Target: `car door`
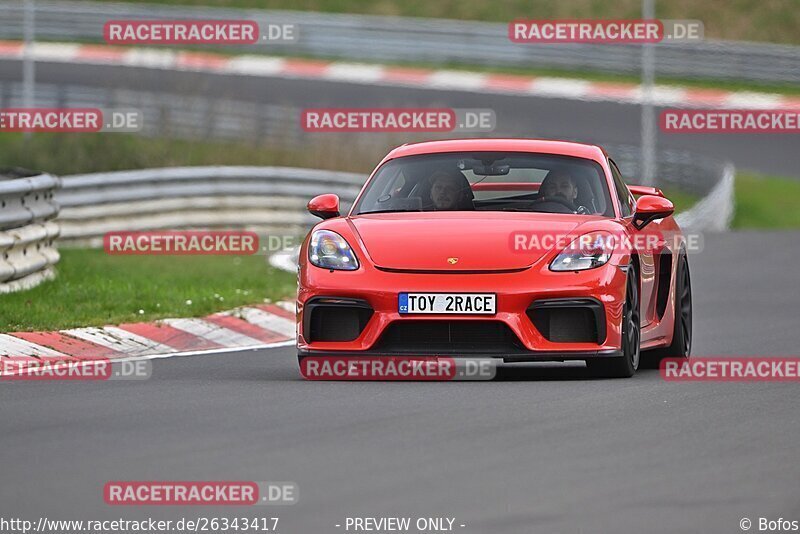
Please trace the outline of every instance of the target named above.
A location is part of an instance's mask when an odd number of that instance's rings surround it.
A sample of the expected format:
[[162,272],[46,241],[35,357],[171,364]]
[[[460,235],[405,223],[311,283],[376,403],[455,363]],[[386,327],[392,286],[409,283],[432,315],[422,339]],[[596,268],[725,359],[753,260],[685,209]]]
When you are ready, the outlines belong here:
[[639,259],[640,295],[640,312],[642,327],[645,327],[656,320],[656,308],[657,272],[656,259],[653,248],[649,246],[642,246],[644,233],[660,235],[658,227],[653,223],[641,231],[637,230],[632,223],[633,216],[635,209],[635,199],[623,181],[622,176],[616,164],[609,158],[609,163],[617,195],[621,206],[622,216],[631,237],[631,242],[636,246]]

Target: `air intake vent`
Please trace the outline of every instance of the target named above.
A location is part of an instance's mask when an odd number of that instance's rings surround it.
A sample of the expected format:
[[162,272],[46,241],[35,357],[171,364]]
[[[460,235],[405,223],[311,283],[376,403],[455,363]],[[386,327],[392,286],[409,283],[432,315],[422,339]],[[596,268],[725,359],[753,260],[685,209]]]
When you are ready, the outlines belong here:
[[602,304],[592,299],[555,299],[536,301],[527,311],[528,316],[536,328],[547,341],[569,343],[602,343],[606,336]]
[[658,289],[656,311],[659,318],[663,318],[666,310],[669,299],[672,263],[673,255],[664,253],[659,256]]
[[352,341],[359,337],[374,312],[367,302],[358,299],[316,298],[305,304],[304,309],[304,336],[307,342],[339,342]]

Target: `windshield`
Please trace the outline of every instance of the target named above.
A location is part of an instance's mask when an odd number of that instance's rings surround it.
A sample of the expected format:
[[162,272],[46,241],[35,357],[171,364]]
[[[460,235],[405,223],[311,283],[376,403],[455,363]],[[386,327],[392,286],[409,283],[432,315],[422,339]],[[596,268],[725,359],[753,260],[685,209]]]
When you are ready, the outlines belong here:
[[514,211],[613,216],[613,210],[605,177],[599,163],[586,159],[545,154],[498,152],[487,153],[466,152],[403,157],[388,162],[379,169],[354,208],[353,214],[392,212],[445,211]]

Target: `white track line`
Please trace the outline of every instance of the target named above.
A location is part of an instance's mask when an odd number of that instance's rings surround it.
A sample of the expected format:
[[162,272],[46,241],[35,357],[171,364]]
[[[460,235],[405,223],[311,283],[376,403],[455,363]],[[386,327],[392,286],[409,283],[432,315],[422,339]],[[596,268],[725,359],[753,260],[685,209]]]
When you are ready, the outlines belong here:
[[345,81],[361,83],[373,83],[381,80],[384,76],[384,68],[379,65],[371,65],[348,63],[333,63],[328,68],[324,76],[326,79],[330,79],[338,81]]
[[549,78],[544,77],[534,80],[529,89],[529,93],[544,96],[548,96],[572,98],[583,98],[590,94],[591,83],[586,81],[557,78]]
[[441,70],[432,72],[424,86],[440,89],[450,89],[472,91],[480,91],[484,86],[487,76],[481,73],[475,73],[463,71]]
[[131,49],[122,56],[122,64],[129,66],[138,66],[150,68],[159,68],[170,69],[175,67],[177,59],[177,53],[173,51],[163,50],[141,49]]
[[747,92],[741,92],[737,93],[732,93],[727,97],[725,106],[729,108],[756,109],[773,109],[779,107],[783,100],[780,96],[767,94]]
[[[685,89],[677,87],[654,86],[651,95],[651,100],[654,105],[661,106],[680,105],[687,102]],[[644,90],[640,87],[635,87],[632,93],[632,97],[623,99],[627,101],[641,102],[644,101]]]
[[269,57],[250,55],[244,55],[232,58],[228,61],[224,70],[233,73],[252,76],[268,76],[278,74],[283,70],[285,64],[285,60],[281,58]]
[[78,56],[81,45],[65,43],[46,43],[36,42],[31,45],[32,55],[38,61],[73,62]]

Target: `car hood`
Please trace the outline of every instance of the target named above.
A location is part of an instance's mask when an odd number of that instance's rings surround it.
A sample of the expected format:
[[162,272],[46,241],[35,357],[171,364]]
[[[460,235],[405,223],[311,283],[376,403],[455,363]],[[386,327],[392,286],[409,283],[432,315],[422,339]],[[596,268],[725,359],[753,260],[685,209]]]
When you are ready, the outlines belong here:
[[520,250],[514,247],[513,236],[520,233],[527,234],[567,235],[583,222],[594,217],[556,214],[487,212],[428,213],[413,212],[359,215],[348,220],[376,267],[403,271],[496,271],[519,270],[531,266],[555,246],[537,246]]

